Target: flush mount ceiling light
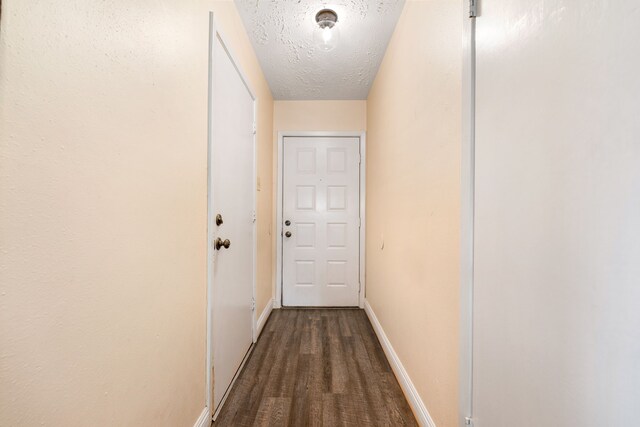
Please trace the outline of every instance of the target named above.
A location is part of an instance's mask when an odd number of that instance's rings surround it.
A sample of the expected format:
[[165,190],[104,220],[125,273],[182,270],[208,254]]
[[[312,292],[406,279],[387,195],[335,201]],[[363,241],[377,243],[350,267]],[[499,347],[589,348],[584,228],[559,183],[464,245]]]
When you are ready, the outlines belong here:
[[315,18],[319,28],[314,33],[314,40],[319,49],[323,51],[329,51],[334,48],[339,37],[339,31],[336,25],[338,20],[338,17],[336,12],[330,9],[322,9],[317,13]]

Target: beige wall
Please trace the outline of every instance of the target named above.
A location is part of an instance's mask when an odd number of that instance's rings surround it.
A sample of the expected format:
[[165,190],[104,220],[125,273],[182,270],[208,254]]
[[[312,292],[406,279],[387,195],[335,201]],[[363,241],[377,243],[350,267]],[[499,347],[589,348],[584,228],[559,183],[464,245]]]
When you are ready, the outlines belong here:
[[[274,101],[274,132],[285,131],[357,131],[366,129],[366,100],[343,100],[295,101],[285,101]],[[277,147],[277,140],[274,139],[274,146]]]
[[231,3],[189,0],[168,2],[111,0],[39,1],[4,0],[0,38],[0,425],[117,425],[192,426],[205,404],[206,267],[207,81],[208,11],[214,9],[260,99],[259,172],[262,182],[258,211],[261,252],[259,299],[264,302],[271,290],[270,265],[272,101]]
[[438,427],[452,427],[457,425],[459,270],[461,103],[461,49],[462,19],[460,2],[444,0],[407,1],[368,99],[367,178],[367,298]]

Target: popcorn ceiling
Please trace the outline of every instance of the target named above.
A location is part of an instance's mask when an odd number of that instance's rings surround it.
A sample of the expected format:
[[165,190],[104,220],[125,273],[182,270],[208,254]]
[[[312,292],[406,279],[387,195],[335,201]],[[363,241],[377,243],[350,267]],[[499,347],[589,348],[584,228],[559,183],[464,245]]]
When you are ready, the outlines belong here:
[[[333,2],[302,0],[234,0],[237,6],[274,97],[278,100],[295,99],[366,99],[404,4],[404,0],[345,0]],[[331,8],[337,12],[340,40],[331,52],[323,52],[316,48],[313,42],[313,33],[316,29],[315,14],[322,8]]]

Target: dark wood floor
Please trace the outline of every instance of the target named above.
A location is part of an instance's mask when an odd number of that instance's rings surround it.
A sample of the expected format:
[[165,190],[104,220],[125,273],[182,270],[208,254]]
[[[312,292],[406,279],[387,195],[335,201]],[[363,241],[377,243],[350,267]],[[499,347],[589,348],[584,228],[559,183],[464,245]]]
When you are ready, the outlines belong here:
[[214,425],[218,427],[231,426],[344,426],[417,426],[416,421],[395,377],[364,311],[356,309],[284,309],[273,311],[258,341]]

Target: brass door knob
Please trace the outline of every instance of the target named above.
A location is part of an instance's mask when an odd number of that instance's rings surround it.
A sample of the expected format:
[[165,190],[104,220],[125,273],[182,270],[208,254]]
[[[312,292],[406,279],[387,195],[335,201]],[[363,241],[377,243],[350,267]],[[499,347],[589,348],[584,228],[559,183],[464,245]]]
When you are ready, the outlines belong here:
[[285,234],[286,237],[288,238],[292,236],[292,233],[289,231],[288,230]]
[[229,239],[225,239],[224,242],[221,238],[217,238],[215,242],[215,248],[216,250],[220,250],[223,246],[226,250],[227,249],[230,247],[230,243],[231,243]]

